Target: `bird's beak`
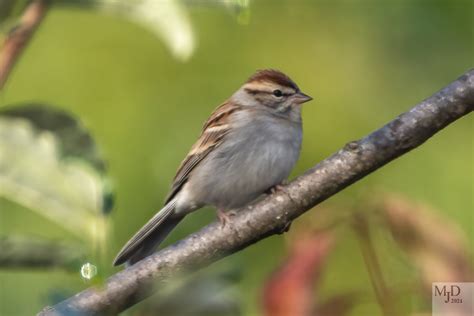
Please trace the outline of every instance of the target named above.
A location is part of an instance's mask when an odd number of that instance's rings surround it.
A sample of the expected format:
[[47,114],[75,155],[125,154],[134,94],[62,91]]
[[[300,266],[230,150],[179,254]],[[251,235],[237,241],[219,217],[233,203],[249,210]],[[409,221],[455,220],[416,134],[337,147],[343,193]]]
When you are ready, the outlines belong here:
[[296,104],[303,104],[303,103],[311,101],[313,98],[310,96],[305,94],[300,91],[293,95],[293,99]]

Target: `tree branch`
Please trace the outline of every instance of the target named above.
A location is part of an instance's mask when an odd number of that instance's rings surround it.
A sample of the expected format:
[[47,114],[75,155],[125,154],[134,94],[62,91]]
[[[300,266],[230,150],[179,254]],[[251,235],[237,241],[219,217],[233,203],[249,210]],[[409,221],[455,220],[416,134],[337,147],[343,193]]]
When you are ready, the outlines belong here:
[[147,290],[153,282],[165,280],[180,272],[205,266],[248,246],[262,239],[281,232],[296,218],[309,209],[384,165],[420,145],[437,132],[452,122],[471,112],[474,107],[474,70],[470,70],[445,88],[387,124],[361,140],[350,142],[342,149],[290,183],[285,189],[241,210],[233,219],[232,223],[222,228],[219,223],[213,223],[183,240],[160,251],[109,278],[103,288],[90,288],[52,307],[45,308],[39,315],[100,315],[118,313],[138,302],[150,294]]
[[46,0],[33,0],[26,8],[20,20],[20,24],[12,29],[6,38],[2,46],[2,49],[0,53],[0,91],[1,91],[16,61],[43,18],[47,10]]

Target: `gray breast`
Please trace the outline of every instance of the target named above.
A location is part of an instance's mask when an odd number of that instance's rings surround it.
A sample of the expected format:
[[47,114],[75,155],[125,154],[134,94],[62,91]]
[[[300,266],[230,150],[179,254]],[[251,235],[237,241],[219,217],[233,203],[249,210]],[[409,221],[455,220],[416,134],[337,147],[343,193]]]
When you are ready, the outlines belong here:
[[232,209],[244,206],[275,185],[280,183],[287,178],[298,158],[301,146],[302,135],[301,124],[266,115],[248,117],[243,117],[238,120],[240,125],[226,136],[224,142],[213,151],[194,171],[189,183],[192,188],[194,198],[197,204],[209,204],[221,209]]

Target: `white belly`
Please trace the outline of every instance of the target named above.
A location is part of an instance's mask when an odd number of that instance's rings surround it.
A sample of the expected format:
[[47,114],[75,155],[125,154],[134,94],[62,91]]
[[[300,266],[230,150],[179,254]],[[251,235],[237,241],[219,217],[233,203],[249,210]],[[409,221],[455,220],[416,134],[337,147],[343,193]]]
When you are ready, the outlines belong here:
[[203,204],[212,205],[221,209],[230,209],[242,207],[250,202],[267,190],[287,178],[298,158],[301,145],[301,126],[296,124],[278,124],[266,118],[256,125],[254,121],[244,128],[240,128],[236,131],[228,134],[223,143],[216,148],[194,171],[187,186],[197,204]]

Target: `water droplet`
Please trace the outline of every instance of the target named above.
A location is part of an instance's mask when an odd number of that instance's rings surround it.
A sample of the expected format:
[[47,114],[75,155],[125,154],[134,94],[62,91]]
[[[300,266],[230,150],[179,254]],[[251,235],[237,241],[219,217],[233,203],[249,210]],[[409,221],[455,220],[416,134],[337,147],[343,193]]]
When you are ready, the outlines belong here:
[[89,280],[96,276],[97,272],[97,267],[94,265],[88,262],[83,265],[82,266],[80,272],[82,277],[85,279]]

